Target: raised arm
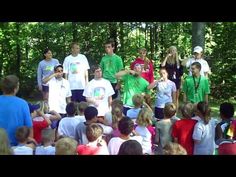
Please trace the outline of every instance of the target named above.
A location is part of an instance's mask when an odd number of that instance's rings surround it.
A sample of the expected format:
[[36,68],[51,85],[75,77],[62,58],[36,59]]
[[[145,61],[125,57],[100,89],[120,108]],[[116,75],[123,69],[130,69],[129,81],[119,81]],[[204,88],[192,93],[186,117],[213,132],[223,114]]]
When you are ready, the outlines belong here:
[[[130,74],[132,71],[133,70],[121,70],[123,71],[118,71],[120,72],[116,73],[116,75],[115,75],[117,79],[121,79],[121,77],[127,74]],[[135,71],[133,71],[133,72],[134,72]]]
[[54,73],[50,75],[51,76],[45,77],[43,80],[44,85],[45,84],[54,77],[55,77],[59,74],[61,73]]

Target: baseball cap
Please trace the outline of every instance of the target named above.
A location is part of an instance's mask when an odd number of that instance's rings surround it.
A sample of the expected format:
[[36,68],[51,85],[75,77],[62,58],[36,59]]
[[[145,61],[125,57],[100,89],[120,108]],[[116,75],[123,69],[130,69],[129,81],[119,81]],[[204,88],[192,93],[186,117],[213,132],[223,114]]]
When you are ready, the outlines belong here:
[[204,50],[203,49],[201,46],[197,46],[195,47],[193,52],[196,53],[200,53]]
[[34,104],[28,103],[29,109],[30,109],[30,113],[33,113],[34,111],[39,109],[40,108],[40,104]]
[[58,67],[64,68],[63,67],[63,65],[62,64],[58,64],[54,66],[54,70],[55,72]]

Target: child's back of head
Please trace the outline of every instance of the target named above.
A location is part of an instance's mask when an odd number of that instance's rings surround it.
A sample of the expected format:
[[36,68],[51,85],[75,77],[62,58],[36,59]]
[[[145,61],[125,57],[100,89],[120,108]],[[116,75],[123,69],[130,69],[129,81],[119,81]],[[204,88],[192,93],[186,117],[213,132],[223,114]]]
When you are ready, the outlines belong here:
[[113,105],[112,110],[112,126],[116,128],[117,128],[118,123],[123,117],[123,105],[117,104],[118,105]]
[[127,140],[129,141],[124,141],[126,142],[122,143],[119,149],[118,155],[143,155],[143,150],[141,145],[138,141],[134,140]]
[[71,138],[67,137],[59,139],[56,143],[56,153],[54,154],[59,155],[77,155],[77,150],[76,152],[77,144],[78,144],[77,141]]
[[127,136],[131,134],[134,129],[134,122],[128,117],[124,117],[119,121],[118,126],[118,128],[121,134],[122,134]]
[[84,101],[80,101],[82,102],[78,103],[77,107],[77,111],[79,115],[84,115],[84,112],[87,107],[88,107],[88,103]]
[[165,118],[169,118],[173,117],[176,113],[176,108],[175,104],[171,103],[167,103],[166,105],[165,103],[164,112],[164,116]]
[[163,149],[163,154],[166,155],[187,155],[187,152],[180,144],[176,143],[170,142],[166,144]]
[[86,121],[91,121],[92,119],[96,119],[98,114],[98,110],[94,107],[92,106],[88,106],[85,110],[84,114]]
[[225,102],[221,104],[220,107],[220,112],[221,118],[226,119],[231,119],[234,115],[234,110],[235,112],[233,104]]
[[16,133],[16,138],[19,143],[26,143],[29,137],[30,133],[30,128],[25,126],[24,126],[17,128]]
[[50,144],[54,142],[55,138],[55,134],[54,130],[49,128],[46,128],[42,130],[41,134],[42,136],[41,135],[42,140],[42,144],[44,145],[50,143]]
[[146,126],[152,125],[152,120],[153,112],[149,109],[147,107],[143,107],[145,108],[142,108],[138,115],[138,117],[136,121],[136,122],[139,126],[143,126],[148,127]]
[[102,137],[103,133],[103,129],[99,124],[93,123],[89,125],[86,127],[86,135],[89,142],[93,142],[97,140],[98,138]]
[[208,124],[211,118],[210,116],[211,110],[209,106],[206,102],[202,101],[198,103],[197,106],[197,112],[196,110],[197,115],[199,115],[206,125],[207,124]]
[[135,94],[132,98],[133,103],[135,107],[136,108],[140,108],[143,104],[144,99],[142,95],[140,94]]
[[66,109],[67,115],[68,117],[72,117],[75,116],[75,115],[77,111],[77,106],[75,102],[71,102],[67,104]]
[[191,119],[193,117],[194,109],[194,105],[191,103],[187,103],[185,104],[181,107],[181,111],[183,118]]

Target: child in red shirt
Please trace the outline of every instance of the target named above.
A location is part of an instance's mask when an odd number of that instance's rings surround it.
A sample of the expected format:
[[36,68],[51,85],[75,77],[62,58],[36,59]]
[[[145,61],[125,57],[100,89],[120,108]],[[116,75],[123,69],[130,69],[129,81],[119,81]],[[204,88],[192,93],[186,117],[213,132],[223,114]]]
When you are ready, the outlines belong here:
[[194,142],[192,138],[194,127],[197,122],[196,120],[191,119],[193,114],[194,108],[193,104],[189,103],[186,104],[182,106],[181,110],[183,118],[180,120],[175,122],[172,129],[172,134],[171,134],[174,139],[174,142],[178,143],[183,146],[186,150],[188,155],[193,155]]
[[28,103],[28,104],[30,111],[33,123],[33,128],[34,136],[33,136],[36,141],[36,142],[40,144],[41,142],[41,131],[45,128],[47,128],[50,124],[51,126],[51,122],[50,119],[45,116],[43,112],[39,110],[40,108],[40,104],[36,104],[34,105],[30,103]]

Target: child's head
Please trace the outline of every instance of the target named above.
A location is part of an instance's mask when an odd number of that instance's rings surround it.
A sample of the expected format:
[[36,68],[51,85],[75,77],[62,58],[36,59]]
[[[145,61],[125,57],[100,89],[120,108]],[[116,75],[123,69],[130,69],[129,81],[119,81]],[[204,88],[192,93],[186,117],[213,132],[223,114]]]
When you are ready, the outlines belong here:
[[84,112],[87,107],[88,107],[88,103],[84,101],[80,101],[82,102],[78,103],[77,107],[77,111],[79,114],[80,115],[84,115]]
[[78,144],[77,141],[71,138],[67,137],[59,139],[56,143],[56,147],[55,145],[56,150],[55,154],[58,155],[77,155],[77,150],[76,152],[77,144]]
[[71,102],[67,104],[66,109],[67,115],[68,117],[72,117],[75,116],[77,110],[77,106],[75,102]]
[[140,94],[135,94],[132,98],[133,103],[135,107],[136,108],[140,108],[143,104],[144,99],[142,95]]
[[42,130],[41,133],[41,139],[43,144],[50,143],[54,142],[55,138],[55,131],[54,130],[49,128],[46,128]]
[[123,117],[123,102],[119,100],[115,99],[116,100],[113,100],[111,105],[112,107],[112,112],[111,110],[112,116],[112,124],[114,125],[118,124],[118,123]]
[[0,155],[12,155],[12,151],[11,150],[9,141],[8,136],[5,130],[6,129],[0,128]]
[[202,101],[203,102],[199,102],[197,105],[197,108],[196,113],[200,118],[201,116],[201,119],[205,122],[203,123],[208,124],[208,122],[209,122],[211,118],[210,119],[210,114],[211,110],[208,104],[207,103]]
[[118,154],[119,155],[143,155],[142,148],[141,144],[138,141],[134,140],[128,140],[121,144]]
[[85,116],[86,121],[91,121],[95,123],[96,121],[97,123],[97,119],[98,111],[95,107],[91,106],[88,106],[85,110],[84,114]]
[[32,119],[33,118],[37,116],[37,110],[41,109],[40,108],[40,104],[34,104],[28,103],[29,108]]
[[136,122],[138,125],[148,127],[146,126],[152,125],[152,118],[153,114],[151,110],[146,107],[142,108],[138,115]]
[[99,124],[93,123],[89,125],[86,127],[86,135],[89,142],[93,142],[99,139],[100,138],[101,140],[103,133],[103,129]]
[[134,129],[134,122],[128,117],[124,117],[119,121],[118,126],[118,128],[121,134],[126,135],[126,136],[130,135],[130,134]]
[[16,132],[15,136],[16,134],[16,138],[19,143],[26,143],[29,137],[30,133],[30,128],[25,126],[24,126],[17,128]]
[[169,118],[173,117],[176,113],[176,108],[175,104],[171,103],[167,103],[166,105],[165,103],[164,112],[164,116],[165,118]]
[[163,154],[166,155],[187,155],[187,152],[180,144],[176,143],[170,142],[166,144],[163,149]]
[[229,119],[233,117],[234,115],[234,110],[235,112],[233,104],[225,102],[221,104],[220,107],[220,115],[222,119]]
[[181,111],[183,118],[186,118],[191,119],[193,115],[194,111],[194,105],[191,103],[187,103],[185,104],[181,107]]

